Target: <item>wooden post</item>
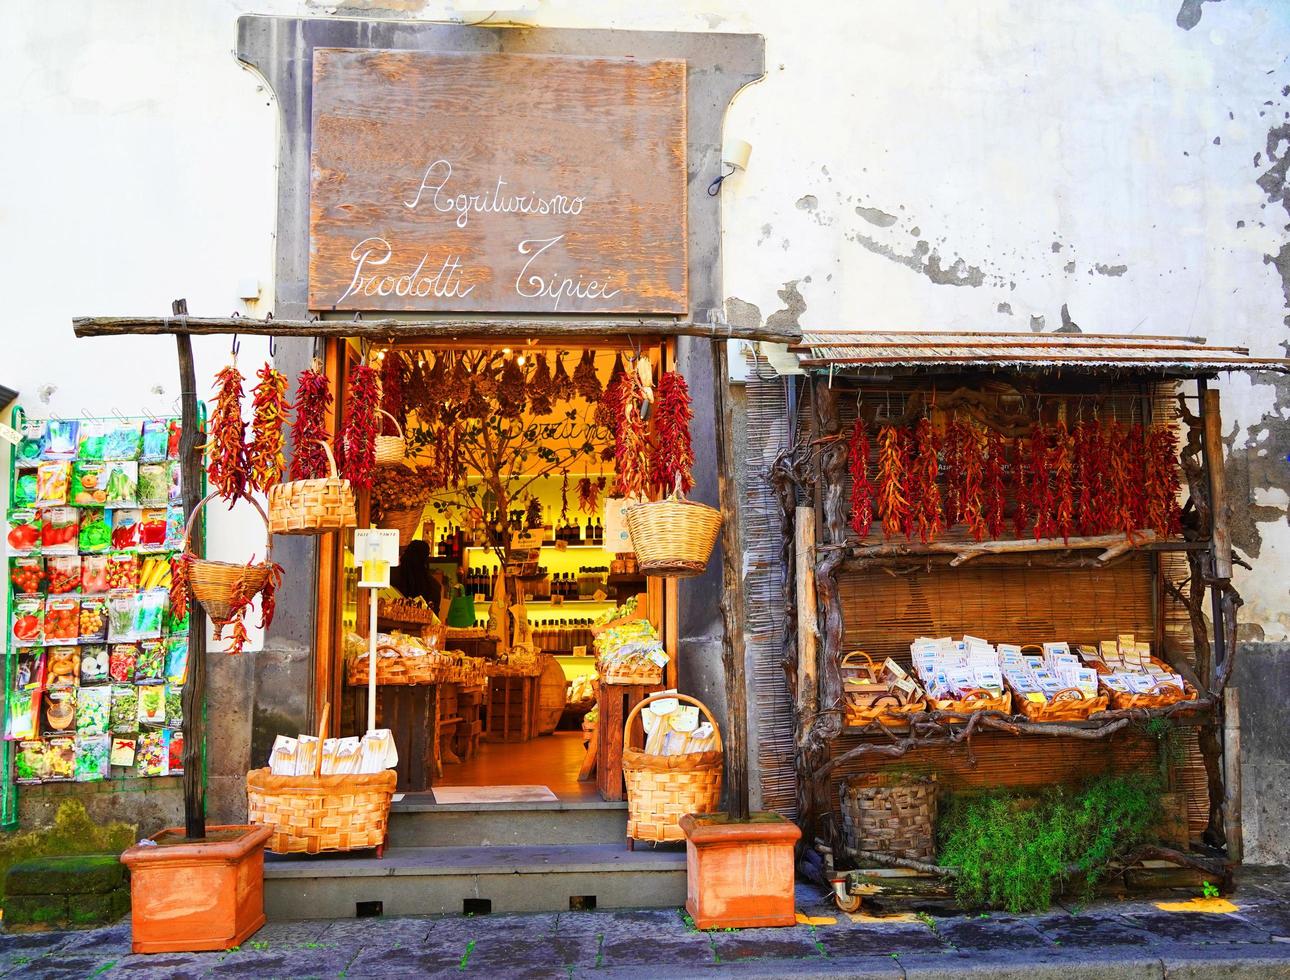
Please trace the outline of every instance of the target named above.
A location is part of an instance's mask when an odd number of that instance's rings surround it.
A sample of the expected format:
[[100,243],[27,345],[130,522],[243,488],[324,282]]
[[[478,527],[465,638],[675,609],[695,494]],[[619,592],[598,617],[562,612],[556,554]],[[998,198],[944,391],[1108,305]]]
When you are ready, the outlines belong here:
[[797,506],[795,514],[795,576],[796,586],[798,675],[797,688],[797,707],[799,723],[805,725],[815,714],[818,706],[817,665],[818,617],[815,584],[816,513],[812,506]]
[[746,822],[750,815],[747,732],[747,703],[741,579],[742,569],[737,496],[735,484],[736,461],[732,441],[733,420],[729,396],[728,354],[726,340],[712,341],[715,440],[716,444],[719,506],[723,519],[721,534],[723,577],[720,605],[723,624],[722,649],[726,699],[726,731],[722,733],[726,760],[727,792],[727,812],[731,822]]
[[1240,753],[1239,688],[1227,687],[1224,691],[1224,734],[1223,747],[1224,769],[1224,830],[1229,861],[1241,863],[1243,852],[1242,810],[1242,787]]
[[[206,678],[205,649],[206,615],[200,603],[190,598],[187,677],[182,693],[185,832],[189,840],[206,837],[205,812],[205,688]],[[180,462],[183,508],[186,519],[195,510],[201,498],[201,446],[204,440],[198,430],[197,394],[191,336],[187,334],[176,334],[181,390],[181,417]],[[190,548],[198,557],[204,554],[203,519],[199,516],[191,538]],[[175,316],[187,316],[187,300],[178,299],[171,306]]]
[[1215,578],[1222,581],[1230,581],[1232,574],[1232,544],[1227,507],[1223,458],[1220,395],[1218,389],[1208,388],[1203,393],[1204,442],[1206,461],[1210,482],[1214,563],[1213,573]]

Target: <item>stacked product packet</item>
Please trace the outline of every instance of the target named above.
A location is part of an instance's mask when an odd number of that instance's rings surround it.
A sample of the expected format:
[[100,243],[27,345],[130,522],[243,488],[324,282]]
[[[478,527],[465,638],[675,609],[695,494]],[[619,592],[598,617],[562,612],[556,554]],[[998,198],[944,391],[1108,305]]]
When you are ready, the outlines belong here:
[[320,742],[317,736],[303,735],[294,738],[282,735],[276,737],[269,757],[269,768],[272,775],[294,776],[313,776],[318,760],[318,752],[322,753],[321,775],[365,774],[374,773],[397,766],[398,756],[392,734],[388,729],[371,730],[361,737],[328,738]]
[[1099,678],[1102,684],[1112,692],[1134,694],[1152,694],[1165,687],[1172,687],[1180,691],[1186,690],[1183,678],[1152,659],[1150,643],[1136,640],[1134,634],[1119,634],[1115,640],[1101,640],[1097,647],[1077,646],[1078,653],[1085,663],[1104,668]]
[[985,691],[992,697],[1001,696],[1003,689],[1003,675],[1000,664],[1000,650],[986,640],[965,634],[961,639],[919,637],[911,645],[912,664],[930,698],[956,700],[976,691]]
[[999,649],[1003,671],[1008,683],[1019,697],[1035,703],[1048,703],[1057,693],[1076,688],[1085,699],[1097,697],[1098,678],[1096,670],[1082,665],[1079,657],[1071,652],[1066,642],[1047,642],[1042,645],[1042,654],[1023,653],[1019,645],[1000,644]]

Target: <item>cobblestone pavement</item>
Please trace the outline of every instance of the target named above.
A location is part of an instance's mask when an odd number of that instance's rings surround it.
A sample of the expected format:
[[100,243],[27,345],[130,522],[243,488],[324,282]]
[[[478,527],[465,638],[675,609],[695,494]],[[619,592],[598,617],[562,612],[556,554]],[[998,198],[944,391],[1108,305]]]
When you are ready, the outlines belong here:
[[0,973],[5,978],[121,977],[174,980],[191,977],[362,978],[411,976],[537,978],[637,976],[655,978],[713,972],[743,977],[1006,978],[1079,980],[1117,978],[1290,978],[1290,868],[1246,869],[1230,902],[1201,901],[1186,893],[1057,907],[1042,915],[903,915],[881,918],[837,913],[806,886],[799,888],[800,923],[792,928],[698,932],[681,910],[641,910],[437,918],[379,918],[270,923],[239,949],[220,953],[131,955],[128,923],[77,933],[0,934]]

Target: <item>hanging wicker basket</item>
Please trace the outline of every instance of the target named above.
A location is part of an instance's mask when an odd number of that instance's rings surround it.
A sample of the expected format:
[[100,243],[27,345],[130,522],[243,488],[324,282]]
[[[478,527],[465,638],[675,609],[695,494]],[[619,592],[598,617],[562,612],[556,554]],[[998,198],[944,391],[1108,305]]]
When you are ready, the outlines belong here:
[[406,457],[405,437],[401,426],[397,418],[389,412],[382,410],[381,414],[393,421],[398,433],[397,437],[379,434],[374,438],[374,447],[375,465],[380,466],[389,466],[403,463]]
[[339,478],[333,452],[325,440],[316,440],[324,449],[329,464],[330,476],[323,478],[291,481],[272,485],[267,492],[269,529],[271,533],[289,535],[315,535],[357,527],[355,501],[350,481]]
[[412,540],[422,523],[425,507],[421,506],[402,508],[392,508],[381,511],[378,523],[379,528],[398,530],[400,547],[406,546]]
[[629,744],[633,722],[644,707],[657,700],[675,699],[698,707],[713,727],[717,747],[715,751],[668,756],[650,755],[638,749],[623,747],[622,768],[626,783],[628,806],[627,838],[631,841],[679,841],[686,838],[679,825],[679,818],[686,814],[715,812],[719,806],[722,782],[723,760],[722,744],[718,726],[707,706],[695,698],[682,694],[667,693],[647,697],[635,705],[626,720],[623,739],[624,746]]
[[208,502],[218,497],[218,493],[211,493],[201,500],[190,515],[184,529],[182,552],[192,558],[189,576],[189,588],[192,595],[202,606],[211,620],[217,632],[228,622],[234,591],[239,580],[244,578],[247,595],[255,595],[263,588],[272,569],[271,553],[272,537],[268,530],[268,518],[260,504],[254,498],[246,498],[254,507],[266,525],[265,557],[263,562],[253,565],[238,564],[199,557],[191,553],[191,536],[198,515]]
[[274,775],[267,767],[247,773],[248,819],[250,823],[271,827],[274,831],[266,846],[268,850],[281,854],[296,853],[316,854],[322,852],[377,848],[380,857],[386,839],[390,804],[397,782],[396,771],[388,769],[377,773],[321,775],[322,752],[330,706],[325,706],[319,732],[319,749],[313,775]]
[[645,575],[677,578],[697,576],[705,570],[722,524],[722,515],[714,508],[673,495],[667,498],[635,504],[626,511],[626,521],[640,569]]

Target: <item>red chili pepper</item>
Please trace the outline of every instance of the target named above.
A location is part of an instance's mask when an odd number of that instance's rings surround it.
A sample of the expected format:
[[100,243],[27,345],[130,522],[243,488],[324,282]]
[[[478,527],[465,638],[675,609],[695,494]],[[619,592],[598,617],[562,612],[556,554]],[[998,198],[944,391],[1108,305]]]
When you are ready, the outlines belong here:
[[297,379],[295,413],[292,429],[293,454],[290,469],[290,478],[294,481],[325,478],[330,475],[326,452],[319,442],[328,440],[327,421],[330,414],[333,398],[326,376],[312,366],[301,372]]
[[985,508],[984,518],[989,536],[994,540],[1002,537],[1005,519],[1005,476],[1006,452],[1005,443],[1001,433],[994,429],[990,429],[987,436],[987,453],[984,480]]
[[376,370],[361,363],[355,366],[350,375],[347,397],[347,412],[341,438],[343,475],[357,488],[371,488],[375,467],[375,437],[379,430],[379,388]]
[[208,454],[207,474],[210,482],[222,498],[232,502],[246,495],[247,486],[245,432],[246,426],[242,419],[241,404],[243,394],[242,383],[244,379],[233,363],[223,368],[216,376],[216,404],[209,421],[206,449]]
[[286,399],[287,381],[285,376],[267,363],[256,373],[260,381],[252,391],[253,415],[250,444],[247,450],[248,482],[252,488],[265,492],[279,481],[286,467],[284,452],[286,415],[291,406]]
[[666,371],[659,379],[655,396],[654,423],[656,442],[650,468],[650,478],[654,491],[661,496],[674,492],[678,487],[682,493],[688,493],[693,487],[694,454],[691,441],[690,425],[693,415],[688,387],[684,377],[676,371]]
[[868,477],[870,461],[870,447],[864,422],[861,418],[856,418],[849,445],[849,461],[852,481],[851,504],[851,527],[860,539],[866,538],[871,530],[874,516],[874,491]]

